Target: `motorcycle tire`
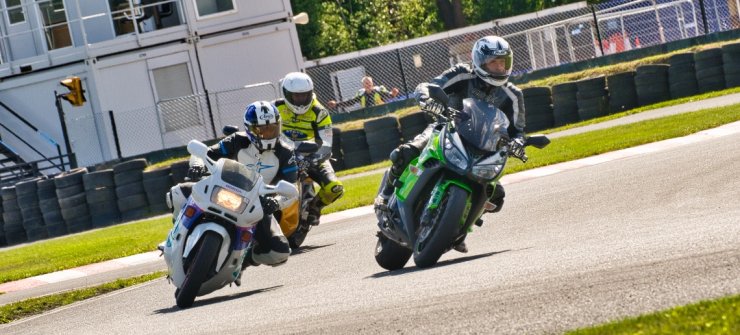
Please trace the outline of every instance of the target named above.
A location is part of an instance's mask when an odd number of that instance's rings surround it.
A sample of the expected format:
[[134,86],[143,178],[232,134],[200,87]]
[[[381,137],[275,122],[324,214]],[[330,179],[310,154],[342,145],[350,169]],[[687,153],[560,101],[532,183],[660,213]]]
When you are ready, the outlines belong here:
[[402,269],[411,257],[413,251],[405,247],[404,247],[389,239],[379,231],[378,235],[378,239],[375,250],[375,261],[383,268],[390,271]]
[[291,249],[296,249],[300,247],[303,243],[311,227],[305,222],[301,222],[293,233],[288,239],[289,244]]
[[458,237],[461,227],[460,221],[463,215],[468,195],[467,191],[455,185],[450,185],[443,199],[437,209],[437,213],[431,221],[431,225],[421,227],[421,229],[414,244],[413,254],[415,264],[420,268],[426,268],[435,265],[443,253],[449,250],[454,240]]
[[203,236],[195,257],[192,262],[187,271],[186,277],[176,295],[176,302],[178,307],[183,308],[191,307],[203,282],[207,279],[209,274],[214,270],[214,263],[218,254],[221,243],[221,236],[216,233],[211,231],[206,231]]

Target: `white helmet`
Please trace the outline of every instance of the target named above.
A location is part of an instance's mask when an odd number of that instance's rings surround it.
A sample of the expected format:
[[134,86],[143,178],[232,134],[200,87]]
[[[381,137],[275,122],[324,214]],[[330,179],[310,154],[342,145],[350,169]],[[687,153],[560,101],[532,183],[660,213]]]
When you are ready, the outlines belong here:
[[[491,85],[498,86],[504,85],[507,81],[512,71],[513,63],[513,52],[507,41],[500,37],[496,36],[486,36],[476,41],[473,47],[471,56],[473,68],[477,76]],[[494,64],[494,60],[502,60]]]
[[307,74],[299,72],[290,72],[282,80],[281,85],[283,97],[286,103],[295,114],[303,114],[308,111],[314,98],[313,90],[314,88],[313,82]]
[[279,137],[281,133],[281,129],[280,114],[276,107],[271,103],[266,101],[257,101],[247,106],[244,115],[244,121],[246,133],[250,140],[260,151],[267,150],[274,150]]

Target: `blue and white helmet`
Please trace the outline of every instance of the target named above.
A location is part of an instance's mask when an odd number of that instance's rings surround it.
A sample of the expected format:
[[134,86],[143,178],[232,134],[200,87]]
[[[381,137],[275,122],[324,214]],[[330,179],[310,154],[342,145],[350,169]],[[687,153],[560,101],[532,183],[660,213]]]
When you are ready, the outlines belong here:
[[274,150],[279,137],[281,133],[281,127],[280,114],[276,106],[269,102],[265,101],[257,101],[247,106],[244,115],[244,122],[247,136],[257,147],[260,151],[267,150]]
[[[471,59],[474,71],[479,77],[490,85],[501,86],[505,84],[511,74],[513,65],[513,52],[508,42],[502,38],[497,36],[486,36],[477,40],[472,49]],[[494,61],[501,60],[498,62]]]

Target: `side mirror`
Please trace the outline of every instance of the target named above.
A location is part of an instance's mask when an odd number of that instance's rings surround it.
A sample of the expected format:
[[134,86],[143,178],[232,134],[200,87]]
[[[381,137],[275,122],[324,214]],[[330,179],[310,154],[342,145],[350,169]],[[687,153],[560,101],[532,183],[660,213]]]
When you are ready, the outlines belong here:
[[527,137],[526,141],[525,146],[533,146],[539,149],[542,149],[547,146],[550,142],[549,137],[548,139],[545,135],[539,134],[538,135],[534,135]]
[[295,185],[281,179],[276,185],[263,184],[259,192],[260,195],[269,195],[276,194],[281,195],[288,198],[293,198],[298,196],[298,191]]
[[447,106],[449,101],[449,97],[448,96],[440,86],[433,84],[429,84],[431,85],[428,85],[429,96],[436,101],[441,103],[445,106]]
[[191,140],[187,145],[187,149],[190,154],[202,159],[208,158],[207,157],[208,147],[203,143],[199,141],[195,140]]
[[228,136],[234,133],[238,132],[239,128],[237,126],[231,125],[225,125],[222,130],[222,132],[224,136]]

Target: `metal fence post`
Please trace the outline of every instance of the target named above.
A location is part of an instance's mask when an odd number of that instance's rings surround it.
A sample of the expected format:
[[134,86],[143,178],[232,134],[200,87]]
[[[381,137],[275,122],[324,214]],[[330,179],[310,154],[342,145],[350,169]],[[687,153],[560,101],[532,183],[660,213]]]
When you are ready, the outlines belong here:
[[704,28],[704,33],[705,35],[709,33],[709,32],[706,15],[705,5],[704,0],[699,0],[700,11]]
[[112,110],[109,110],[109,116],[111,124],[114,140],[114,141],[116,148],[116,152],[119,160],[122,158],[120,146],[117,129],[115,120],[114,115]]
[[397,56],[397,59],[401,77],[401,79],[403,83],[404,88],[404,92],[408,99],[409,92],[408,87],[408,86],[402,62],[400,53],[400,49],[396,49],[395,51]]
[[596,40],[598,44],[600,52],[601,52],[601,56],[605,55],[603,47],[602,39],[598,22],[595,7],[594,5],[591,5],[590,8],[592,12],[594,25],[595,26],[596,36]]

